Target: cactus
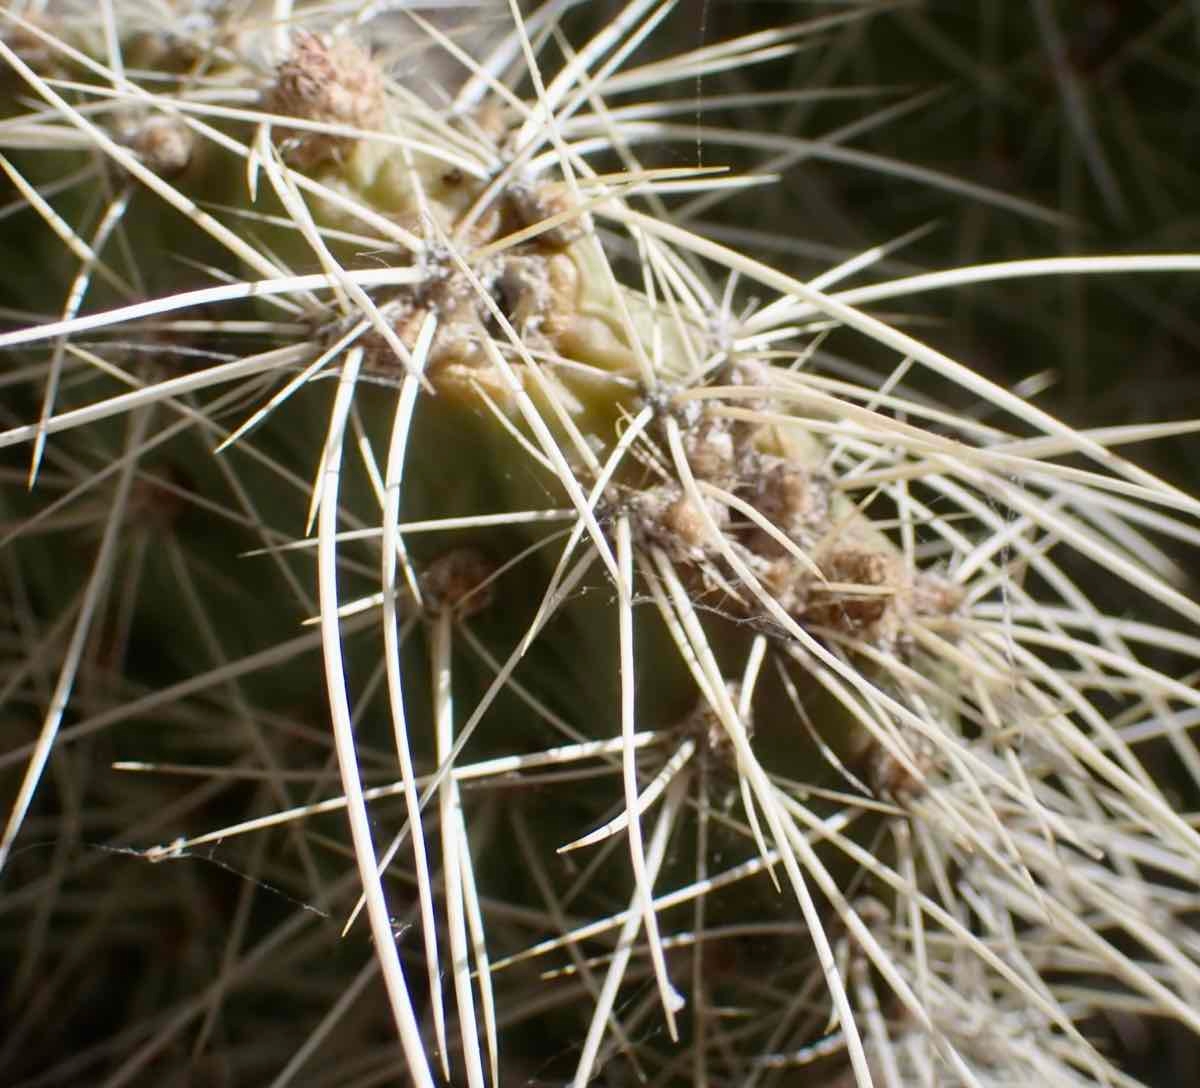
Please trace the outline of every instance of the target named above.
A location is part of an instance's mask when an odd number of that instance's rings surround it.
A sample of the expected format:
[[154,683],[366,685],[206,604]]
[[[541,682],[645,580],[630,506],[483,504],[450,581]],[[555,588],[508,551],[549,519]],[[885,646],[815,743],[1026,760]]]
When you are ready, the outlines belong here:
[[[687,200],[714,202],[773,180],[760,161],[739,172],[709,166],[721,144],[787,157],[806,146],[783,136],[670,118],[759,106],[756,94],[704,97],[694,85],[857,34],[887,7],[863,3],[657,59],[641,55],[671,6],[631,0],[603,27],[569,45],[570,2],[479,9],[463,29],[419,14],[315,5],[146,7],[120,1],[93,11],[67,3],[5,14],[1,148],[20,216],[6,232],[5,585],[5,820],[0,845],[0,908],[13,920],[0,1068],[12,1083],[527,1084],[1135,1084],[1124,1035],[1160,1019],[1200,1035],[1200,951],[1194,931],[1200,840],[1186,806],[1200,783],[1193,676],[1200,611],[1169,548],[1196,542],[1197,499],[1121,455],[1124,444],[1190,433],[1191,423],[1078,429],[932,346],[874,304],[990,279],[1200,271],[1195,255],[1046,258],[840,285],[889,255],[881,246],[803,278],[699,228]],[[976,185],[968,197],[1014,216],[1041,209]]]

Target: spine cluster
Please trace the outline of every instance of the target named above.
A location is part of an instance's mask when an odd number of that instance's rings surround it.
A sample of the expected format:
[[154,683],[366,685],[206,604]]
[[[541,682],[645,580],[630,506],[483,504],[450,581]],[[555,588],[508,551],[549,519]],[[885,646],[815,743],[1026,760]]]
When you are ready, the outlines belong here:
[[[703,1085],[1130,1084],[1111,1023],[1158,1016],[1198,1031],[1200,836],[1165,784],[1200,772],[1192,736],[1198,607],[1148,542],[1154,533],[1193,541],[1200,504],[1115,454],[1121,433],[1079,433],[876,316],[826,283],[801,282],[691,229],[671,199],[741,185],[707,167],[643,167],[638,144],[672,102],[627,102],[666,83],[768,60],[865,15],[858,10],[641,65],[633,58],[662,13],[634,0],[615,22],[553,64],[561,2],[510,20],[492,45],[470,53],[415,14],[404,25],[465,66],[464,81],[433,102],[387,60],[397,32],[286,5],[248,15],[204,7],[187,40],[152,27],[130,6],[9,16],[0,48],[12,85],[0,134],[30,233],[75,263],[27,306],[54,312],[0,331],[20,396],[0,445],[33,456],[30,493],[6,498],[14,586],[3,607],[55,653],[55,666],[5,664],[28,735],[2,757],[16,784],[0,852],[0,908],[28,911],[58,956],[65,916],[28,905],[48,881],[94,879],[90,856],[53,862],[14,849],[49,795],[71,823],[70,754],[99,732],[104,795],[141,781],[113,811],[105,864],[136,869],[113,906],[160,920],[163,869],[206,851],[292,916],[281,923],[238,905],[220,923],[232,937],[210,988],[171,997],[179,1026],[218,1008],[229,1021],[228,1083],[278,1082],[351,1083],[346,1064],[420,1085],[629,1082]],[[160,1057],[181,1077],[188,1057],[151,1014],[106,1070],[121,1084]],[[1098,569],[1169,622],[1106,614],[1084,590],[1080,568]],[[885,373],[821,356],[830,331],[892,353]],[[969,393],[993,412],[986,420],[943,408],[936,394]],[[265,993],[296,992],[295,1016],[260,1019]],[[158,819],[201,765],[213,787]],[[37,535],[63,517],[73,542],[38,550]],[[46,953],[34,949],[16,975],[29,992]],[[100,196],[46,179],[80,170]],[[1159,667],[1161,646],[1188,668]]]

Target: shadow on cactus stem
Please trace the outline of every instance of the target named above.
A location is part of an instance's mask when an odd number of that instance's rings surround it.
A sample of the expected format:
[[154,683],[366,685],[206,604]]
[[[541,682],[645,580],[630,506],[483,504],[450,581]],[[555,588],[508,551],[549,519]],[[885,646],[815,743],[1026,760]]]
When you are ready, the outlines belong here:
[[[1141,213],[1096,135],[1053,4],[957,21],[934,4],[799,6],[787,25],[751,25],[764,7],[681,4],[537,6],[172,5],[26,6],[3,13],[4,331],[3,625],[0,880],[6,972],[0,1070],[9,1084],[300,1085],[1116,1085],[1168,1083],[1200,1036],[1197,623],[1187,572],[1200,500],[1126,456],[1132,442],[1190,441],[1196,423],[1065,419],[1042,405],[1052,369],[1077,365],[1084,283],[1115,283],[1137,307],[1163,283],[1191,283],[1200,258],[1189,252],[1061,252],[1089,204],[939,169],[903,150],[906,124],[987,131],[1016,98],[1001,59],[1042,48],[1059,117],[1125,240]],[[991,376],[946,342],[1004,326],[1044,347],[1014,377]],[[886,45],[906,39],[975,79],[969,101],[933,97]],[[1149,309],[1185,344],[1189,327],[1167,303]]]

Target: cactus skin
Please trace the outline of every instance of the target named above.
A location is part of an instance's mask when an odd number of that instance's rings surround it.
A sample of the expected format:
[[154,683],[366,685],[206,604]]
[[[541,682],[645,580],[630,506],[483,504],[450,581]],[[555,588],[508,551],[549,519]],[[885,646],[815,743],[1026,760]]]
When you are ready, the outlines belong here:
[[[10,297],[65,324],[16,323],[0,342],[26,368],[2,435],[12,482],[24,476],[49,388],[51,429],[32,490],[5,489],[11,626],[4,789],[16,798],[0,850],[3,907],[25,922],[11,990],[19,1024],[0,1056],[15,1077],[119,1083],[333,1083],[585,1083],[594,1076],[668,1084],[1132,1083],[1096,1026],[1134,1013],[1198,1028],[1194,914],[1200,840],[1138,758],[1141,742],[1194,789],[1193,692],[1148,651],[1196,658],[1199,608],[1142,560],[1139,510],[1188,530],[1198,505],[1079,434],[863,312],[685,230],[633,189],[720,182],[687,170],[641,176],[597,103],[622,93],[600,50],[549,91],[564,141],[610,141],[612,167],[560,156],[537,104],[469,81],[447,109],[395,84],[369,33],[314,10],[281,25],[218,8],[192,37],[168,37],[133,7],[115,6],[122,77],[99,19],[67,7],[5,33],[13,172],[44,187],[88,165],[93,184],[65,188],[54,208],[99,254],[81,313],[106,315],[91,328],[61,310],[86,255],[26,212],[36,284],[9,260]],[[818,369],[809,357],[832,322],[894,353],[873,383]],[[1156,627],[1095,610],[1073,580],[1086,562],[1104,567],[1175,624]],[[1003,422],[956,419],[906,383],[909,363],[1003,412]],[[79,80],[121,92],[113,109],[75,113],[52,77]],[[320,273],[315,279],[184,307],[181,291]],[[50,1056],[65,1037],[99,1004],[105,1015],[75,1057]],[[149,327],[119,307],[175,298]],[[755,309],[723,289],[731,271],[754,283]],[[51,106],[57,130],[35,130],[31,95]],[[725,54],[746,64],[771,44],[752,38]],[[362,858],[397,843],[381,881]],[[503,522],[429,528],[429,522],[494,515]],[[337,936],[362,891],[368,915]],[[627,33],[652,10],[631,4]],[[238,824],[290,812],[271,828]]]

